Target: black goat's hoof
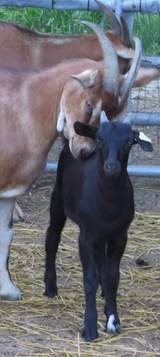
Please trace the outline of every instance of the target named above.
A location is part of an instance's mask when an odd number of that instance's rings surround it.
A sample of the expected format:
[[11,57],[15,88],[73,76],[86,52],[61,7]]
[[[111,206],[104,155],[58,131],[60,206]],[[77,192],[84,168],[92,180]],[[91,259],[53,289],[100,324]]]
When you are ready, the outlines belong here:
[[98,334],[96,329],[96,332],[94,328],[94,331],[92,328],[88,328],[90,329],[87,329],[87,331],[84,329],[83,328],[82,335],[82,336],[86,342],[90,342],[98,338]]
[[48,297],[49,298],[53,298],[58,295],[58,293],[57,289],[53,290],[49,290],[47,288],[44,292],[44,295]]
[[106,331],[111,334],[119,334],[120,332],[120,323],[119,319],[117,319],[115,318],[114,314],[113,314],[109,316],[106,326]]

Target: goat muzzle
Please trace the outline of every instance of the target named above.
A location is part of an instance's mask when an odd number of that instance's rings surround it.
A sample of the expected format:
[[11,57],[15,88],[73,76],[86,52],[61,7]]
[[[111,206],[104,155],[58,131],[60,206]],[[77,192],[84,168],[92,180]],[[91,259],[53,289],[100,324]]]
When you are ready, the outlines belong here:
[[121,171],[121,166],[119,162],[118,161],[112,162],[107,162],[107,160],[104,164],[104,172],[106,176],[107,177],[116,178],[120,175]]

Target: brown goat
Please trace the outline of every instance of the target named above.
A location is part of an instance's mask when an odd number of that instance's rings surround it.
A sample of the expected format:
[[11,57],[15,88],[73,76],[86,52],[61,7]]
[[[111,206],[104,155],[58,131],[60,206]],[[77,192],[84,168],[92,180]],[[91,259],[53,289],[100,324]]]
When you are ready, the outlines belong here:
[[102,108],[105,107],[106,112],[111,99],[113,103],[117,104],[118,110],[124,106],[132,86],[141,61],[141,47],[139,39],[135,39],[135,56],[128,74],[122,78],[120,75],[117,55],[110,41],[106,36],[96,25],[85,22],[97,35],[103,54],[103,62],[98,62],[88,59],[67,61],[53,67],[34,72],[0,70],[0,188],[0,297],[11,299],[19,299],[22,295],[10,279],[10,275],[8,270],[9,248],[12,237],[12,215],[16,197],[22,194],[30,187],[44,167],[48,152],[59,131],[63,131],[65,136],[69,139],[70,150],[76,158],[82,153],[86,156],[91,154],[95,148],[95,144],[92,140],[81,137],[75,133],[73,125],[76,120],[94,125],[98,125]]

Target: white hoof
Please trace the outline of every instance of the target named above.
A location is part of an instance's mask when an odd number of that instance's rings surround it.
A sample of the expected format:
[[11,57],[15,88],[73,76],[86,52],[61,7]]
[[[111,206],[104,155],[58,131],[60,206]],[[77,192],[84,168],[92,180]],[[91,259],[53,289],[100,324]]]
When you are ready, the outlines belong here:
[[117,322],[113,313],[112,315],[110,315],[108,320],[107,327],[107,332],[112,334],[116,334],[120,332],[120,325],[118,321]]
[[11,283],[9,285],[5,286],[3,286],[0,290],[0,297],[1,299],[10,300],[20,300],[22,297],[21,291],[15,286]]

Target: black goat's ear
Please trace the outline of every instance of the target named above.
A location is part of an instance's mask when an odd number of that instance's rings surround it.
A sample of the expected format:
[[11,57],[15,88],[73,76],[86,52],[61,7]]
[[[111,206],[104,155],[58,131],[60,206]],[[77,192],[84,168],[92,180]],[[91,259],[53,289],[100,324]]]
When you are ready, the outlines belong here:
[[97,128],[90,125],[85,124],[78,121],[77,120],[74,124],[74,127],[76,134],[94,139],[96,138],[97,130],[98,130]]
[[134,142],[135,144],[138,143],[142,149],[143,150],[148,152],[152,152],[153,151],[153,147],[151,141],[151,139],[142,132],[135,131]]

